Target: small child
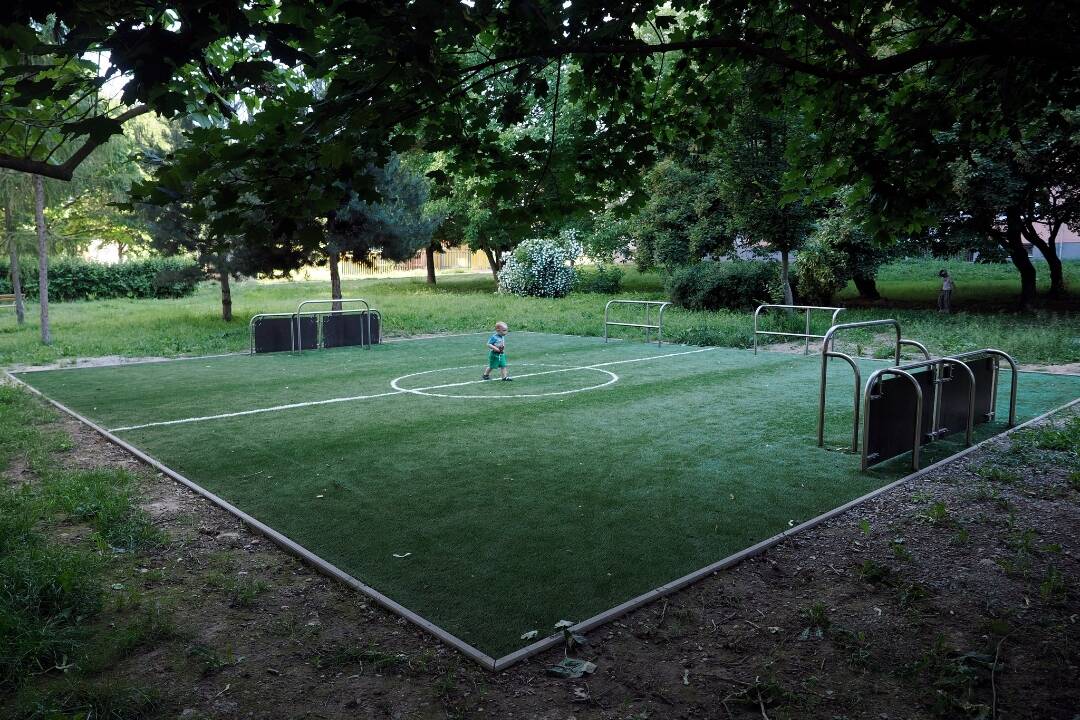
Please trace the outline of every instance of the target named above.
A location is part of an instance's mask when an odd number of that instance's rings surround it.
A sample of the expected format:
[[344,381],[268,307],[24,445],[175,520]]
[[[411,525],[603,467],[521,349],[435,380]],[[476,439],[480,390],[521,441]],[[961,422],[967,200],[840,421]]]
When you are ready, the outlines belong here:
[[939,276],[942,280],[942,285],[938,300],[938,310],[947,314],[951,313],[951,295],[954,288],[953,280],[946,269],[939,270]]
[[505,336],[509,332],[507,324],[499,321],[495,326],[495,331],[489,339],[487,344],[488,352],[488,367],[484,370],[481,380],[491,380],[490,371],[496,368],[500,369],[501,381],[512,381],[508,374],[507,361],[505,351]]

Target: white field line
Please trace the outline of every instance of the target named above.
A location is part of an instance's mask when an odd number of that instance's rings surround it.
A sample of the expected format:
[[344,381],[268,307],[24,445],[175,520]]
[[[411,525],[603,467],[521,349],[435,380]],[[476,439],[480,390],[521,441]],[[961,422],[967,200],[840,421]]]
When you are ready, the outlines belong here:
[[[241,411],[155,422],[113,428],[108,431],[114,433],[152,427],[167,426],[230,418],[316,406],[334,404],[406,394],[415,394],[427,391],[483,383],[482,379],[455,383],[450,383],[418,388],[397,390],[381,393],[340,397],[321,400],[300,402]],[[641,362],[710,351],[717,348],[710,347],[693,350],[654,356],[607,362],[584,366],[575,366],[531,373],[515,376],[521,378],[579,370],[596,369],[612,365]]]

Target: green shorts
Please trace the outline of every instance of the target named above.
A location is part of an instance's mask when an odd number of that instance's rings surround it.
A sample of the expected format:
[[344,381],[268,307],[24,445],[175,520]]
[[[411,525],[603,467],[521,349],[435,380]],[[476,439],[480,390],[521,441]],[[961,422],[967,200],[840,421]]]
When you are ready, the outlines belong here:
[[489,350],[488,359],[488,369],[494,369],[507,367],[507,360],[505,351],[502,353],[497,353]]

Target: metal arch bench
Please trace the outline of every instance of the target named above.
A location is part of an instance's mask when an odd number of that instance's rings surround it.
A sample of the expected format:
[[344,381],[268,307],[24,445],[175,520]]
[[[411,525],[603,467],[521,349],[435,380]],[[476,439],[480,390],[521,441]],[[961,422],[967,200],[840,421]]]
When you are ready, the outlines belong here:
[[[658,347],[662,345],[662,327],[664,311],[673,304],[667,301],[623,300],[616,299],[606,302],[604,313],[604,341],[608,342],[608,326],[636,327],[645,329],[645,341],[650,343],[649,336],[650,330],[656,330]],[[643,306],[645,311],[645,323],[616,322],[609,319],[610,308],[614,305],[632,305]],[[651,317],[651,308],[656,306],[660,307],[655,324],[650,323]]]
[[[805,338],[804,354],[809,354],[809,344],[811,339],[822,339],[826,336],[811,334],[811,311],[832,311],[830,327],[836,327],[837,316],[846,309],[841,307],[774,304],[762,304],[756,308],[753,316],[754,328],[754,351],[757,355],[759,345],[758,338],[763,335]],[[798,333],[759,330],[759,320],[762,310],[775,309],[799,310],[805,312],[805,333]]]

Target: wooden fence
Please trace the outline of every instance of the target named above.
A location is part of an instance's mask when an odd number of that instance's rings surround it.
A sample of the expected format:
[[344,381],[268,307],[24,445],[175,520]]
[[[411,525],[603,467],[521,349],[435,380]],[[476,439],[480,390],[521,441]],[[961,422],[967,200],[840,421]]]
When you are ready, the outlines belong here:
[[[342,260],[340,266],[342,278],[355,278],[376,277],[403,274],[422,273],[426,271],[426,257],[422,250],[411,259],[401,262],[394,262],[377,258],[370,264]],[[485,254],[479,251],[473,251],[466,247],[455,247],[435,253],[434,259],[436,271],[450,271],[473,272],[490,271],[491,267]]]

